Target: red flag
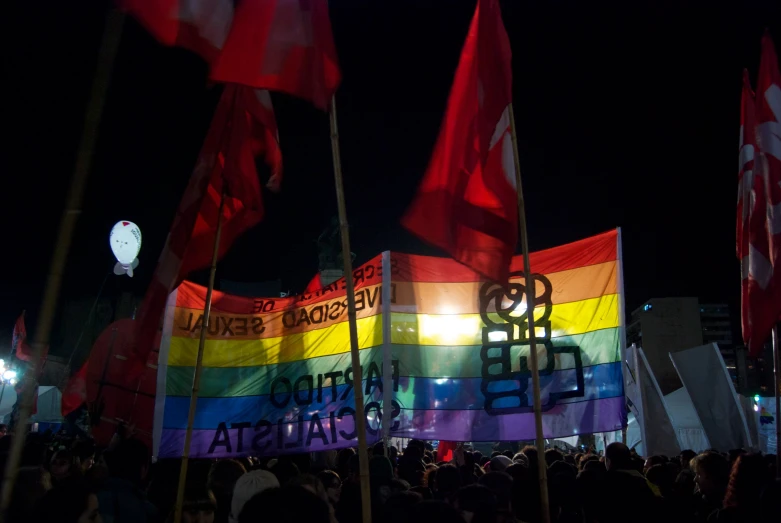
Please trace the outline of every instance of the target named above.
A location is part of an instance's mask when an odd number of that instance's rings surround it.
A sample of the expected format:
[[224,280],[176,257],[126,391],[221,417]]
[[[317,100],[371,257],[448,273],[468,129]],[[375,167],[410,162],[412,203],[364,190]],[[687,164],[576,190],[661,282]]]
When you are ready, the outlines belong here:
[[237,83],[257,88],[284,92],[307,100],[320,109],[325,110],[341,79],[326,0],[244,0],[237,5],[232,25],[223,49],[212,70],[212,79],[219,82]]
[[182,199],[149,288],[141,305],[137,320],[140,328],[135,345],[133,371],[128,375],[131,380],[140,376],[147,362],[169,293],[191,272],[208,266],[211,261],[221,195],[224,190],[226,195],[222,217],[222,233],[218,253],[221,259],[237,237],[258,223],[263,216],[261,192],[254,161],[255,135],[261,105],[254,90],[243,86],[227,85],[220,100],[192,176]]
[[453,258],[495,281],[507,282],[510,263],[517,241],[517,202],[508,109],[511,99],[511,54],[509,41],[502,22],[497,0],[479,0],[457,68],[444,119],[432,158],[414,200],[402,221],[405,227],[420,238],[447,251]]
[[741,262],[742,278],[742,319],[743,337],[751,356],[757,357],[781,313],[781,74],[772,40],[767,33],[762,40],[762,54],[756,98],[751,91],[747,73],[745,72],[741,113],[741,142],[739,184],[737,252]]
[[449,462],[455,459],[454,452],[457,447],[457,443],[453,441],[444,441],[440,440],[439,445],[437,451],[437,457],[438,461],[443,462],[441,461]]
[[86,402],[87,397],[86,392],[86,383],[87,371],[89,364],[89,358],[77,372],[70,377],[62,393],[61,400],[61,414],[64,417],[77,409]]
[[12,353],[20,360],[30,362],[32,361],[32,349],[26,341],[27,335],[25,323],[25,313],[23,312],[18,318],[14,326],[12,337]]
[[319,272],[312,278],[302,294],[312,294],[319,290],[323,288],[322,278]]
[[120,8],[131,14],[157,39],[165,45],[183,47],[200,54],[210,63],[215,60],[228,34],[233,17],[233,0],[117,0]]

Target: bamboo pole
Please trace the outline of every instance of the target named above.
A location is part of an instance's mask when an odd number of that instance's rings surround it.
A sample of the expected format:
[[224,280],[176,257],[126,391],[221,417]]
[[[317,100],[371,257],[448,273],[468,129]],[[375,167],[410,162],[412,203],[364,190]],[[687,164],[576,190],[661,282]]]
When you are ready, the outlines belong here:
[[222,226],[225,195],[224,190],[221,197],[215,234],[214,245],[207,290],[205,300],[202,325],[201,329],[197,356],[189,407],[187,427],[185,437],[177,494],[174,523],[181,523],[185,490],[193,428],[202,371],[202,364],[204,353],[206,337],[209,325],[212,296],[214,286]]
[[513,153],[518,203],[518,210],[521,242],[524,267],[524,276],[526,287],[526,306],[529,334],[531,367],[532,375],[534,416],[535,420],[536,444],[538,455],[538,475],[540,498],[540,522],[545,523],[550,523],[550,519],[546,463],[544,456],[545,447],[542,423],[541,400],[538,357],[536,343],[536,335],[534,323],[535,295],[535,285],[530,267],[530,263],[526,217],[516,131],[512,101],[508,107]]
[[781,452],[778,451],[778,446],[781,441],[781,354],[780,354],[778,326],[774,325],[772,332],[772,346],[774,362],[774,387],[775,409],[776,439],[777,444],[776,459],[776,479],[781,479]]
[[331,141],[338,212],[340,226],[347,299],[353,381],[353,385],[356,409],[355,419],[359,451],[359,474],[361,489],[362,513],[363,523],[371,523],[371,505],[368,462],[369,458],[366,439],[366,419],[365,415],[363,389],[358,340],[353,276],[348,222],[347,218],[340,155],[335,94],[331,99],[330,114]]
[[6,511],[10,503],[17,475],[35,391],[43,353],[49,342],[64,271],[76,224],[80,214],[87,180],[89,176],[97,140],[97,133],[102,115],[111,74],[118,49],[125,15],[112,9],[108,13],[102,37],[96,69],[85,114],[84,124],[66,205],[59,223],[59,228],[40,309],[38,322],[33,343],[32,387],[26,387],[23,392],[17,428],[8,457],[4,474],[0,504],[0,522],[5,521]]

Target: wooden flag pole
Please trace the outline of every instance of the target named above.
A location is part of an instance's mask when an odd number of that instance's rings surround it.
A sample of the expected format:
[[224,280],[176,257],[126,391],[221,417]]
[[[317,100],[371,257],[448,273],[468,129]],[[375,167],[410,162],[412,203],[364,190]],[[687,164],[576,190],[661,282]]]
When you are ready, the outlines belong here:
[[355,297],[348,223],[346,210],[340,154],[335,94],[331,99],[330,112],[330,120],[331,140],[338,211],[340,226],[348,311],[348,316],[354,392],[356,410],[355,419],[359,451],[359,473],[361,489],[362,511],[362,523],[371,523],[371,505],[369,475],[369,458],[366,437],[366,422],[362,380],[357,329]]
[[33,343],[32,368],[32,387],[25,387],[22,395],[18,420],[4,474],[0,504],[0,522],[5,521],[5,515],[11,501],[26,434],[43,353],[49,342],[61,285],[76,223],[80,214],[87,180],[91,169],[99,125],[101,120],[110,78],[119,45],[124,18],[121,12],[112,9],[108,12],[100,46],[96,72],[92,84],[76,161],[64,211],[59,223],[59,228],[40,309],[38,322]]
[[203,313],[203,317],[192,387],[184,445],[179,478],[174,523],[181,523],[184,498],[192,435],[202,371],[202,364],[204,353],[206,337],[209,325],[212,299],[223,219],[223,214],[225,199],[225,194],[223,189],[220,201],[215,235],[213,252]]
[[536,334],[534,322],[535,296],[536,288],[531,271],[526,218],[516,131],[512,101],[508,107],[514,162],[517,191],[520,233],[524,268],[524,276],[526,287],[526,307],[528,323],[533,392],[533,402],[535,423],[539,487],[541,512],[539,520],[543,523],[550,523],[550,517],[547,478],[547,465],[544,457],[545,447],[542,423],[541,400],[538,358],[536,343]]
[[[776,437],[777,445],[781,440],[781,359],[779,339],[778,326],[774,325],[772,332],[772,346],[774,362],[774,388],[775,410]],[[781,454],[777,448],[776,457],[776,479],[781,479]]]

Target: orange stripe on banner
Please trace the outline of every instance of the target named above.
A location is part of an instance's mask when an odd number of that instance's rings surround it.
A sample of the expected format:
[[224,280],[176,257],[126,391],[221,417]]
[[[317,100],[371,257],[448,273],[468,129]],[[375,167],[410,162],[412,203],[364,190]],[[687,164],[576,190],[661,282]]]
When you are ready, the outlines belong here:
[[[328,327],[347,320],[347,299],[339,298],[265,314],[240,315],[223,312],[218,306],[212,306],[212,319],[208,334],[208,339],[252,339],[271,338],[307,332]],[[392,311],[433,315],[442,314],[480,314],[478,298],[482,282],[450,283],[422,283],[400,282],[392,285]],[[581,301],[617,293],[617,262],[609,262],[546,275],[551,284],[552,290],[550,304],[563,304]],[[198,337],[202,324],[202,310],[177,307],[174,314],[173,336],[186,337]],[[381,312],[381,285],[372,285],[356,291],[356,311],[359,319],[373,316]],[[537,281],[537,296],[542,296],[544,291],[543,284]],[[495,303],[490,300],[486,312],[496,312]]]

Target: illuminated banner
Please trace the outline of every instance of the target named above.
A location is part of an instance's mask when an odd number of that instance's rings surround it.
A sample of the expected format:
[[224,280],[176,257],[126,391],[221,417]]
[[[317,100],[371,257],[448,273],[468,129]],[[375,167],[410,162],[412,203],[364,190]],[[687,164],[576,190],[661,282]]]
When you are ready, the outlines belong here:
[[[383,436],[462,441],[524,440],[534,438],[531,379],[527,364],[529,345],[521,257],[514,258],[511,282],[507,288],[481,280],[480,276],[454,260],[385,252],[354,271],[368,442],[379,441]],[[292,453],[356,446],[355,408],[344,284],[343,279],[313,294],[286,298],[246,298],[215,292],[203,362],[203,369],[193,433],[191,457],[214,457]],[[540,364],[544,430],[547,438],[619,430],[626,422],[621,363],[623,331],[621,271],[618,230],[530,255],[535,282],[535,330]],[[170,297],[161,347],[155,416],[155,454],[160,457],[181,457],[206,289],[185,281]]]

